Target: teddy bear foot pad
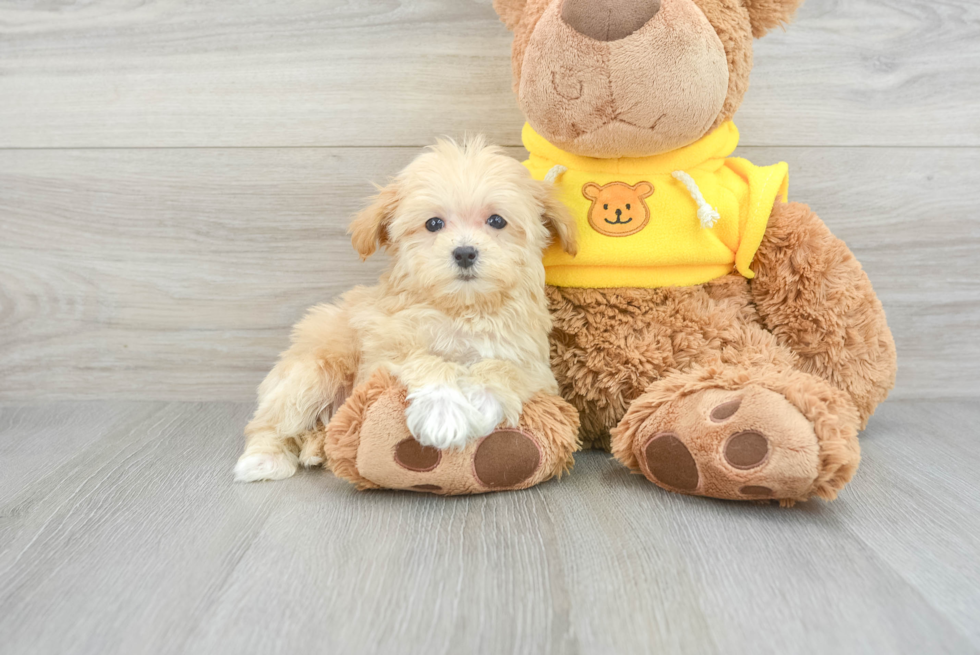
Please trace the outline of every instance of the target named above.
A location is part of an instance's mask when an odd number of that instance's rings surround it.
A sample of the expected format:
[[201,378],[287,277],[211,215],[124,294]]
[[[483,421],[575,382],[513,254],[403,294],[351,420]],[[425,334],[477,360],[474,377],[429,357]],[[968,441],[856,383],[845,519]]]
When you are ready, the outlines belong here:
[[384,452],[378,453],[367,447],[358,460],[361,471],[388,488],[398,488],[429,493],[471,493],[481,491],[515,489],[534,477],[541,467],[542,459],[539,447],[530,436],[516,430],[501,429],[461,450],[441,450],[422,445],[412,437],[404,438],[395,445],[390,459],[405,472],[393,472],[388,461],[375,461],[378,456],[387,460]]
[[331,422],[325,438],[324,451],[334,473],[353,482],[363,489],[382,488],[447,495],[473,494],[527,488],[561,474],[572,465],[572,454],[577,448],[577,418],[573,409],[557,397],[539,395],[526,404],[520,423],[516,428],[499,428],[486,437],[472,440],[465,448],[441,450],[421,445],[410,433],[405,422],[406,392],[390,376],[378,375],[362,388],[357,390]]
[[786,501],[804,500],[811,496],[821,468],[820,447],[812,423],[780,394],[761,387],[749,387],[740,390],[708,389],[677,399],[661,407],[643,422],[633,443],[633,452],[641,472],[649,479],[663,488],[681,493],[737,500],[779,499]]

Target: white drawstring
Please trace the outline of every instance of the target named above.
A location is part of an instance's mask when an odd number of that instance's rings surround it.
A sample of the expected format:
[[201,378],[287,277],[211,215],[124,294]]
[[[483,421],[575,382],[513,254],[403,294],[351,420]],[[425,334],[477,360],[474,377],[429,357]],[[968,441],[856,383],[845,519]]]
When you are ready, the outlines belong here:
[[545,176],[544,181],[554,184],[559,176],[568,171],[567,167],[560,165],[554,165]]
[[[672,173],[672,177],[683,183],[698,206],[697,215],[702,228],[711,229],[720,219],[720,213],[706,201],[694,179],[686,172],[678,170]],[[567,167],[560,165],[554,165],[545,176],[544,181],[554,184],[560,176],[567,172]]]
[[683,183],[698,206],[697,214],[702,228],[712,228],[720,218],[720,214],[705,200],[698,186],[692,177],[683,171],[673,171],[672,176]]

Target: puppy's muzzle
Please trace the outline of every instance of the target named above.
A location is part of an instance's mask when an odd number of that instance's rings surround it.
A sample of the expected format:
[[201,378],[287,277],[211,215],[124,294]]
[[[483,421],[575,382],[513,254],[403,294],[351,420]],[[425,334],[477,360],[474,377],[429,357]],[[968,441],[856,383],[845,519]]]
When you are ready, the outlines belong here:
[[456,265],[462,269],[469,269],[475,264],[478,258],[479,252],[476,248],[469,246],[458,247],[453,251],[453,255]]

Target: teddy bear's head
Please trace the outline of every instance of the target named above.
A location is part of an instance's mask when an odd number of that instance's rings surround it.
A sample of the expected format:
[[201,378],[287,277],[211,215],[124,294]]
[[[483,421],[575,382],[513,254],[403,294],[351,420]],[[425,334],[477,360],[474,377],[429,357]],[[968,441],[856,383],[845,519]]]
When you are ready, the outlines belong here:
[[752,63],[752,40],[789,19],[802,0],[493,0],[496,11],[515,35],[512,57],[515,85],[520,105],[531,127],[554,145],[577,155],[606,158],[660,154],[692,143],[734,115],[746,91]]

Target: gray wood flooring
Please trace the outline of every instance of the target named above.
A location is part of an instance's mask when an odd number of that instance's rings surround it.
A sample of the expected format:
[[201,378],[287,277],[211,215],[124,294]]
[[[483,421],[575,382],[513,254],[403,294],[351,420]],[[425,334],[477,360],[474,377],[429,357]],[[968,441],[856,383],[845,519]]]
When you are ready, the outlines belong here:
[[977,446],[980,404],[967,402],[889,402],[882,406],[862,441],[865,462],[854,481],[835,503],[811,502],[791,509],[690,498],[664,492],[597,452],[580,454],[571,475],[525,492],[450,499],[392,492],[360,492],[318,468],[279,483],[233,484],[231,474],[249,404],[114,401],[0,407],[0,649],[2,653],[596,653],[980,653],[980,456]]

